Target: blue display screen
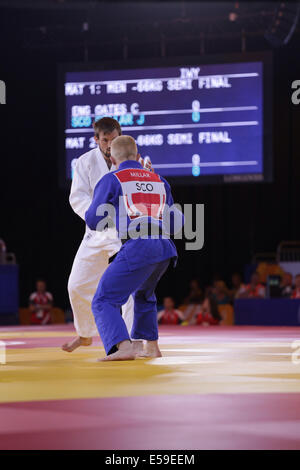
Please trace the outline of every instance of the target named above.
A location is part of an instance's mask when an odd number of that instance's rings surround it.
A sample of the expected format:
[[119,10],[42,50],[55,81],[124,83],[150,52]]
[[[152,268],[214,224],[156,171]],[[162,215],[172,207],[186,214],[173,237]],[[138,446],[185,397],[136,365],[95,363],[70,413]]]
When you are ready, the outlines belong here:
[[166,177],[189,177],[196,179],[201,175],[247,175],[263,173],[263,62],[234,63],[151,68],[71,72],[65,72],[65,100],[66,112],[65,135],[66,168],[68,180],[72,177],[72,169],[76,158],[95,147],[93,121],[105,116],[109,116],[119,120],[123,133],[135,137],[141,157],[149,156],[156,171]]

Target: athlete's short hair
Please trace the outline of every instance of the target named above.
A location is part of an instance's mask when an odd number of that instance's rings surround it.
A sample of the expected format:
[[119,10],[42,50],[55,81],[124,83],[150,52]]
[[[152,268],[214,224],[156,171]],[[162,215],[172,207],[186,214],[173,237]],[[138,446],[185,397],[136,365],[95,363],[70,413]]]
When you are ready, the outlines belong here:
[[130,159],[134,159],[137,155],[137,147],[134,139],[130,136],[126,135],[122,135],[113,140],[111,144],[111,153],[114,158],[119,161],[129,160]]
[[118,121],[112,118],[108,117],[105,117],[98,120],[93,123],[94,132],[96,137],[99,138],[99,134],[101,131],[105,134],[111,133],[115,130],[117,130],[118,134],[121,135],[122,131],[120,125]]

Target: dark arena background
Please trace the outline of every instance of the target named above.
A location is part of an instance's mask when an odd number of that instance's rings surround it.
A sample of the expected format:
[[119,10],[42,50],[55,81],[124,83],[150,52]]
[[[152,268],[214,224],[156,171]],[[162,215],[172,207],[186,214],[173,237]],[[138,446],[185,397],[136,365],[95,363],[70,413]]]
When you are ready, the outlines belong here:
[[[198,449],[300,449],[300,158],[299,154],[300,106],[300,2],[154,2],[79,1],[73,0],[0,1],[0,101],[1,156],[0,295],[0,450],[97,449],[108,450],[149,450],[193,450],[196,465]],[[130,125],[142,157],[149,155],[155,170],[171,182],[174,201],[180,204],[204,204],[204,246],[198,250],[186,250],[186,240],[177,240],[178,262],[175,269],[170,267],[156,288],[158,310],[162,312],[159,328],[162,357],[120,362],[96,363],[105,354],[98,335],[92,345],[67,354],[60,346],[76,336],[67,286],[72,264],[84,233],[84,221],[69,207],[72,161],[93,147],[80,147],[85,135],[93,138],[92,122],[97,115],[115,117],[130,135]],[[44,325],[34,309],[36,282],[40,281],[53,296],[49,325]],[[112,92],[106,96],[97,86],[98,74],[112,86],[114,80],[136,81],[138,97]],[[175,87],[172,95],[163,89],[161,97],[138,89],[149,77]],[[146,115],[111,111],[103,104],[137,102],[147,110]],[[200,67],[192,82],[167,81],[168,73]],[[237,95],[226,95],[237,75],[250,71],[259,81],[240,79]],[[65,83],[87,83],[83,97]],[[218,84],[200,79],[202,73],[221,78]],[[225,123],[234,119],[253,124],[229,127]],[[91,115],[83,106],[103,105]],[[244,159],[245,170],[236,170],[238,158]],[[154,132],[158,140],[151,146],[147,140]],[[222,110],[212,113],[201,110],[204,106]],[[228,106],[240,108],[236,113],[223,110]],[[257,161],[258,169],[253,171],[248,161]],[[211,161],[217,161],[217,170],[209,170]],[[150,109],[161,110],[153,118]],[[227,159],[235,161],[232,171]],[[207,318],[203,306],[209,304]],[[175,161],[176,171],[168,164]],[[82,141],[71,138],[78,135]]]

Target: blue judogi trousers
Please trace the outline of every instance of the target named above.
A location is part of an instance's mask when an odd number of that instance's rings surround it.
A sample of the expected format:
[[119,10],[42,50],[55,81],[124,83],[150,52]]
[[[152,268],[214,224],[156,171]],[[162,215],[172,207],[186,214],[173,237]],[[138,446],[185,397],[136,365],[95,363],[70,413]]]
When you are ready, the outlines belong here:
[[[155,291],[156,285],[168,267],[171,258],[165,259],[151,263],[155,258],[155,252],[152,259],[148,256],[145,266],[145,253],[142,253],[140,249],[136,249],[134,264],[130,266],[130,262],[126,250],[126,244],[130,245],[131,253],[135,242],[132,240],[125,244],[103,274],[92,302],[92,311],[95,318],[96,325],[103,343],[107,355],[115,345],[122,341],[130,339],[125,323],[120,313],[121,306],[126,303],[130,295],[133,294],[134,300],[134,318],[131,336],[134,339],[143,339],[153,341],[158,339],[157,310]],[[141,256],[141,266],[139,266],[138,259]],[[142,248],[141,244],[136,248]]]

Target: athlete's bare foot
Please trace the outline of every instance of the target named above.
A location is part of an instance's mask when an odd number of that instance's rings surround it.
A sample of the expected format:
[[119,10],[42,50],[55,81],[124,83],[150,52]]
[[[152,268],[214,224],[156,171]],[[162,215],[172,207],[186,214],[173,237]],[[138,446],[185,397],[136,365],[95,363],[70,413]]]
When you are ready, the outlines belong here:
[[134,351],[132,343],[130,341],[126,340],[119,343],[118,347],[118,351],[112,354],[100,359],[98,359],[99,362],[108,361],[122,361],[133,360],[137,357]]
[[139,354],[143,352],[144,348],[143,341],[141,340],[134,340],[136,341],[132,341],[133,350],[137,357]]
[[76,349],[81,346],[90,346],[92,343],[92,338],[84,338],[79,336],[75,338],[70,342],[63,345],[62,346],[62,350],[68,352],[72,352]]
[[145,347],[143,351],[139,353],[138,353],[137,357],[152,358],[162,357],[162,355],[158,345],[158,341],[146,341]]

